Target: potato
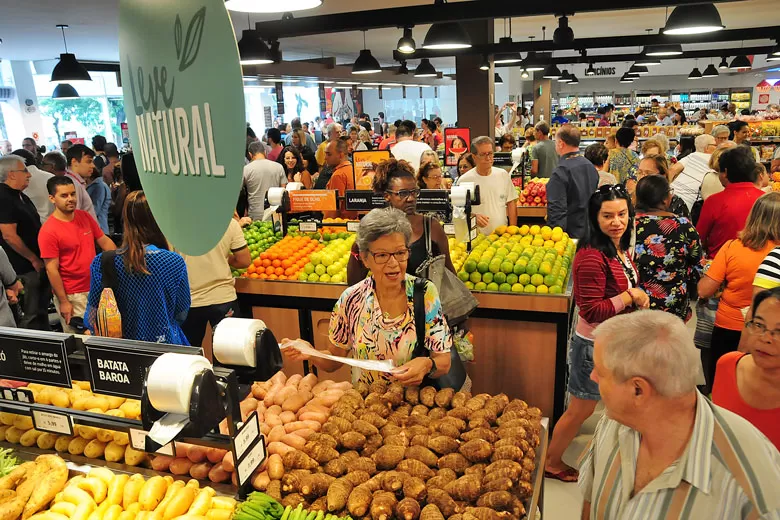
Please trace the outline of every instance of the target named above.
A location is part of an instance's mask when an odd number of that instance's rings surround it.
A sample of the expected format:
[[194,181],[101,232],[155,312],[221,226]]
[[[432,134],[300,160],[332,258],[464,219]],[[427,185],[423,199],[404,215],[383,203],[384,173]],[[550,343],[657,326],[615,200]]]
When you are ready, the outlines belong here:
[[202,463],[193,464],[190,469],[189,474],[194,479],[201,480],[205,480],[208,476],[209,473],[212,468],[212,464],[208,462],[200,462]]
[[103,456],[107,443],[99,441],[98,439],[94,439],[87,444],[84,449],[84,456],[91,458],[99,458]]
[[195,445],[191,445],[187,452],[187,457],[194,463],[202,463],[206,458],[206,448],[199,446]]
[[286,424],[291,423],[296,421],[296,416],[294,412],[290,411],[283,411],[279,416],[279,417],[283,424]]
[[0,427],[0,441],[2,441],[6,440],[5,433],[6,435],[6,431],[12,426],[3,425],[1,426]]
[[48,433],[44,433],[38,437],[36,441],[38,448],[45,450],[51,450],[54,446],[58,437],[56,434]]
[[51,405],[63,408],[68,408],[70,405],[70,399],[67,393],[61,390],[54,390],[50,394]]
[[12,426],[16,417],[16,414],[5,412],[0,412],[0,422],[5,425],[10,426]]
[[273,404],[279,405],[281,406],[288,399],[297,393],[297,388],[290,386],[286,386],[274,394]]
[[125,413],[128,418],[135,419],[139,418],[141,413],[140,405],[140,401],[132,400],[128,400],[118,408]]
[[107,443],[105,448],[104,455],[106,462],[120,462],[124,458],[125,452],[125,447],[116,443],[115,441],[110,441],[112,442]]
[[226,471],[222,463],[218,463],[213,466],[208,475],[209,481],[217,483],[225,482],[230,479],[232,473]]
[[104,414],[114,417],[126,418],[125,414],[122,410],[118,409],[110,409]]
[[122,432],[114,432],[113,437],[113,442],[120,446],[125,446],[129,444],[129,434]]
[[221,463],[227,451],[223,449],[213,448],[207,448],[207,460],[213,464]]
[[141,505],[141,509],[145,511],[153,511],[164,497],[168,484],[162,476],[154,476],[145,482],[139,493],[138,501]]
[[185,458],[174,458],[170,463],[169,467],[169,471],[175,475],[184,475],[189,474],[190,469],[193,464],[189,459]]
[[60,436],[56,439],[54,447],[55,451],[60,452],[64,452],[68,451],[68,447],[70,443],[75,437],[73,436]]
[[73,455],[82,455],[86,446],[90,441],[81,437],[76,437],[68,444],[68,452]]
[[292,434],[286,434],[281,438],[281,442],[287,445],[299,450],[303,450],[304,445],[306,444],[306,440],[299,436],[294,433]]
[[98,429],[93,427],[87,426],[78,426],[78,428],[73,427],[75,432],[76,430],[77,435],[82,438],[87,440],[91,440],[96,438]]
[[160,472],[168,471],[171,463],[176,458],[166,455],[155,455],[151,460],[151,465],[153,470]]
[[296,413],[309,401],[306,396],[312,395],[301,392],[298,392],[287,399],[282,403],[282,407],[283,411],[290,411]]
[[114,396],[100,396],[105,397],[108,401],[108,405],[109,410],[117,409],[128,400],[125,398]]
[[28,416],[21,415],[17,415],[13,422],[13,426],[20,430],[25,431],[32,429],[33,425],[32,418]]
[[[227,451],[224,456],[222,461],[222,465],[224,469],[230,472],[234,471],[235,467],[234,458],[232,451]],[[269,453],[271,453],[270,451],[269,449]]]
[[147,459],[147,457],[145,452],[133,449],[129,444],[125,448],[125,464],[132,466],[137,466]]
[[32,446],[36,444],[38,438],[44,433],[34,429],[25,431],[20,438],[20,444],[23,446],[28,447]]
[[113,441],[113,437],[114,433],[113,431],[102,428],[97,430],[96,439],[101,442],[106,443]]

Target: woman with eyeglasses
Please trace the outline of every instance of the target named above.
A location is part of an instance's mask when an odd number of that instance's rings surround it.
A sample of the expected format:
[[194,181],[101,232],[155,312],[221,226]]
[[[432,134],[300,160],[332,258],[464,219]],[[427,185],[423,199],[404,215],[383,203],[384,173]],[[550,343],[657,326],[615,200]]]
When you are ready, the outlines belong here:
[[[426,247],[425,226],[425,220],[428,219],[432,245],[432,252],[433,256],[444,255],[446,259],[446,267],[455,274],[455,270],[450,258],[448,241],[441,224],[436,220],[417,213],[417,197],[420,191],[412,166],[408,162],[392,158],[379,164],[376,171],[373,182],[374,192],[383,194],[385,199],[390,206],[403,212],[411,226],[412,230],[410,246],[410,256],[406,264],[407,273],[413,276],[428,256]],[[357,244],[354,244],[347,268],[347,279],[349,286],[357,283],[366,277],[369,267],[359,259]]]
[[650,301],[650,308],[672,313],[687,322],[692,314],[690,307],[690,289],[700,280],[701,272],[702,249],[698,233],[688,218],[679,216],[669,211],[674,192],[666,178],[661,175],[650,175],[641,179],[637,185],[636,193],[637,205],[636,228],[636,244],[634,250],[634,260],[639,273],[639,286],[648,294]]
[[718,362],[712,393],[712,399],[715,404],[741,416],[757,428],[780,449],[780,287],[758,293],[753,300],[754,313],[745,324],[744,339],[741,345],[741,352],[731,352],[722,356]]
[[589,233],[587,238],[581,240],[572,267],[574,297],[578,310],[578,320],[570,342],[568,358],[569,366],[568,391],[570,395],[569,406],[555,426],[545,466],[545,476],[566,482],[577,482],[578,471],[562,461],[563,453],[577,434],[582,424],[591,416],[600,398],[598,384],[590,378],[593,367],[594,329],[601,323],[618,314],[649,307],[648,295],[638,285],[638,274],[628,252],[634,225],[634,210],[629,196],[624,187],[618,184],[601,186],[590,198],[588,204]]
[[[369,384],[378,380],[398,381],[404,385],[419,385],[425,376],[436,378],[449,372],[452,337],[443,314],[437,290],[433,283],[424,281],[425,332],[425,349],[429,356],[412,358],[418,339],[414,313],[414,287],[416,278],[408,274],[413,227],[402,211],[392,207],[372,210],[361,221],[356,240],[360,260],[373,275],[345,290],[334,307],[330,322],[328,352],[335,355],[359,359],[393,360],[395,367],[390,374],[352,368],[352,382]],[[339,362],[306,355],[292,348],[287,348],[284,355],[291,361],[308,361],[326,372],[333,372],[342,366]]]
[[461,155],[458,160],[456,167],[450,169],[450,176],[452,177],[453,181],[457,181],[458,178],[476,167],[476,161],[472,153],[468,152]]
[[[666,157],[662,155],[651,155],[643,158],[639,163],[636,173],[636,182],[650,175],[663,175],[668,181],[670,164]],[[690,218],[690,213],[684,200],[672,193],[671,203],[668,210],[678,216]],[[636,185],[634,182],[634,189],[628,188],[633,200],[636,205]]]
[[780,245],[780,192],[774,192],[762,196],[756,200],[749,214],[744,228],[739,234],[737,239],[726,241],[718,251],[712,263],[697,285],[700,298],[711,298],[723,287],[723,292],[717,308],[709,352],[702,351],[702,358],[707,385],[712,385],[717,361],[720,357],[738,348],[745,319],[745,313],[750,305],[753,292],[753,281],[761,263],[774,247]]

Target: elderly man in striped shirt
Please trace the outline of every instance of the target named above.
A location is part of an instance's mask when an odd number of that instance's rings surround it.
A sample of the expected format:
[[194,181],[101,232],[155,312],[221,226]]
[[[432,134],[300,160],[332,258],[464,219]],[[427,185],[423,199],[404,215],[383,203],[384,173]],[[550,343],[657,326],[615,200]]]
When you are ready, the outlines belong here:
[[583,519],[653,520],[658,519],[780,519],[780,454],[764,435],[744,419],[713,404],[696,390],[699,367],[698,353],[683,322],[671,314],[650,310],[618,316],[604,322],[595,330],[594,367],[592,378],[598,383],[606,411],[580,464],[579,485],[584,495]]

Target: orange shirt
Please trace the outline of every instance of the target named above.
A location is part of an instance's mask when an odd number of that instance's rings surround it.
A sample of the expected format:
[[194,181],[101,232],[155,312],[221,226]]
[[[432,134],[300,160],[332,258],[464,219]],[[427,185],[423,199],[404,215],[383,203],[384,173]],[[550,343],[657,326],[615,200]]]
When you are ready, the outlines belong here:
[[737,383],[737,364],[746,354],[742,352],[731,352],[722,356],[718,362],[712,393],[712,400],[715,404],[728,410],[746,419],[765,435],[780,450],[780,408],[768,409],[756,409],[747,404],[740,395]]
[[[346,190],[355,190],[352,164],[347,161],[337,166],[329,180],[326,188],[330,190],[337,190],[339,197],[344,197]],[[344,200],[337,202],[338,210],[333,212],[324,212],[325,217],[330,218],[343,218],[357,220],[359,214],[354,211],[346,211],[344,208]]]
[[740,240],[736,239],[725,243],[718,252],[709,269],[705,274],[718,283],[727,282],[719,304],[715,320],[715,325],[729,330],[742,331],[745,319],[742,313],[742,309],[750,306],[753,292],[753,281],[759,266],[766,256],[777,244],[770,241],[760,251],[755,251],[744,246]]

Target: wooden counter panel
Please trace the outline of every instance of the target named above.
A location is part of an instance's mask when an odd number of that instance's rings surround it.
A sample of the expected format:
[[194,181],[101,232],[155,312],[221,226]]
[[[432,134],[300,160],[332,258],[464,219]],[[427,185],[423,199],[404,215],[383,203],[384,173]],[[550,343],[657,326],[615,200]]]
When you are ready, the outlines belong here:
[[[524,294],[523,295],[506,293],[471,292],[479,302],[478,309],[500,309],[518,311],[532,311],[558,313],[568,313],[570,297],[566,295],[546,295]],[[522,315],[517,317],[522,320]]]
[[[289,309],[262,307],[252,307],[252,318],[264,321],[266,325],[273,333],[275,338],[280,342],[283,338],[296,339],[300,337],[299,317],[297,309]],[[283,371],[288,377],[294,374],[304,374],[302,363],[290,363],[285,361]]]
[[530,405],[539,407],[545,416],[552,416],[555,378],[555,363],[556,325],[552,323],[544,323],[473,318],[468,321],[474,335],[475,349],[475,362],[467,364],[467,370],[473,382],[473,394],[484,392],[492,394],[505,393],[511,398],[519,398],[527,401]]
[[[314,337],[314,347],[320,350],[326,350],[329,344],[328,331],[331,312],[315,311],[311,311],[313,335]],[[331,379],[338,382],[345,381],[351,381],[351,368],[347,365],[343,365],[336,372],[328,373],[320,370],[319,373],[320,378]]]
[[547,215],[547,206],[525,206],[517,205],[517,218],[540,218],[545,219]]
[[287,281],[269,281],[237,278],[235,285],[236,291],[241,293],[280,296],[285,296],[330,299],[336,301],[347,287],[346,285],[338,284],[310,283]]

